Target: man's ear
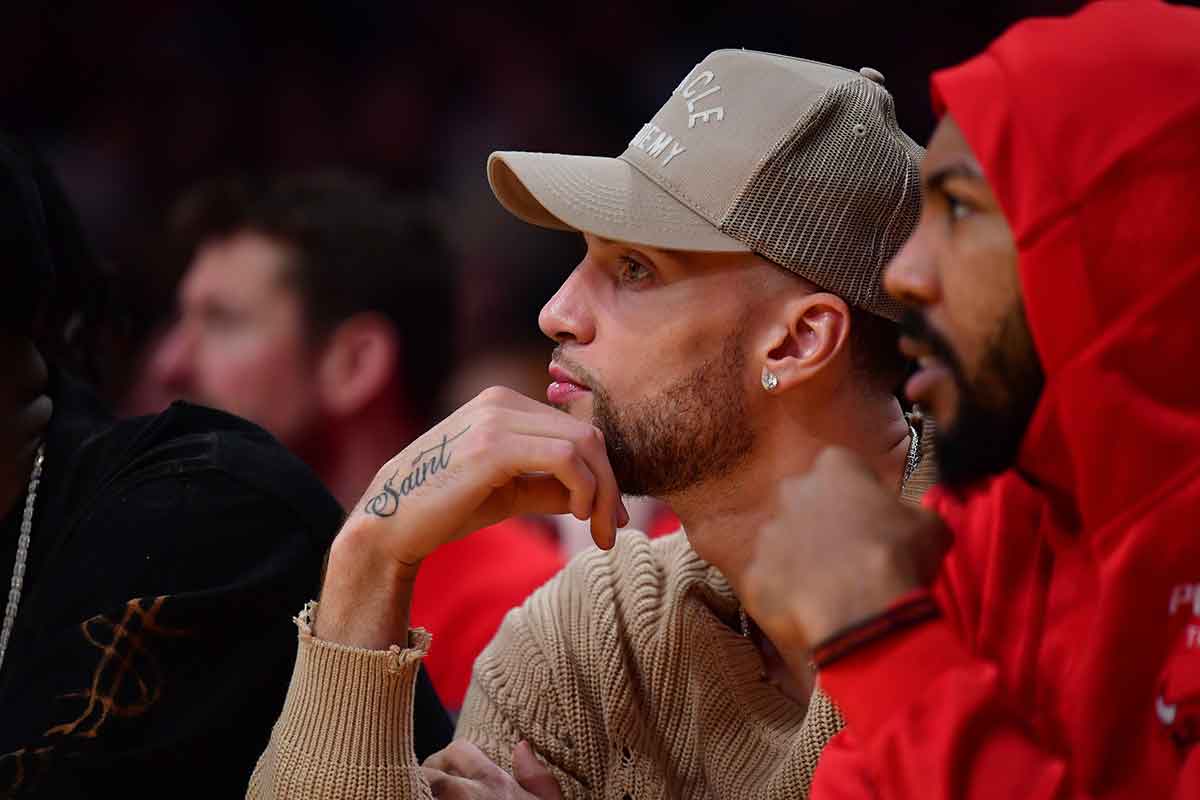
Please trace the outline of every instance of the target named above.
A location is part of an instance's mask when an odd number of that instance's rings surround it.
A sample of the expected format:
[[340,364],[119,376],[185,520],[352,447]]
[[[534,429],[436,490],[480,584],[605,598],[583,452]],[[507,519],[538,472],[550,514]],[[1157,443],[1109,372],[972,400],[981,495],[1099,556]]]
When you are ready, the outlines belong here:
[[769,334],[759,352],[761,364],[778,379],[771,393],[780,394],[802,383],[811,380],[835,361],[846,348],[850,327],[850,311],[845,302],[835,295],[825,292],[817,292],[788,300],[780,311],[779,324],[771,326]]
[[358,412],[375,400],[396,377],[399,366],[399,342],[395,326],[379,313],[365,312],[351,316],[336,327],[325,343],[320,357],[317,377],[320,397],[325,410],[335,416],[348,416]]

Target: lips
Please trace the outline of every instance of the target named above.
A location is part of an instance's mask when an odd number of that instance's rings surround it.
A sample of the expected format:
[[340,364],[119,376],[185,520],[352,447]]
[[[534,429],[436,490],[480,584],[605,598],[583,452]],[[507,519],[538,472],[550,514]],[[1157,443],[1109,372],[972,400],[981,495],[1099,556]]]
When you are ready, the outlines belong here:
[[905,393],[911,402],[929,405],[928,401],[937,384],[952,377],[952,371],[945,363],[932,354],[930,346],[926,343],[903,335],[899,343],[899,349],[907,356],[916,360],[919,369],[905,383]]
[[552,380],[547,389],[547,398],[550,403],[556,405],[563,405],[585,393],[590,393],[590,389],[585,384],[559,365],[552,363],[548,371]]

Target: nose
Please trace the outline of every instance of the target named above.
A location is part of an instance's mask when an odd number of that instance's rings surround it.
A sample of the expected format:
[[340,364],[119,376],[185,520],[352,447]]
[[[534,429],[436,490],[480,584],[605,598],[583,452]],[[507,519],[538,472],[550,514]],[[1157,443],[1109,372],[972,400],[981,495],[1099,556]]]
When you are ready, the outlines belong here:
[[186,321],[174,322],[156,346],[149,363],[149,371],[154,380],[172,393],[178,395],[186,394],[190,389],[192,380],[195,337]]
[[586,278],[586,258],[575,269],[555,294],[545,305],[540,312],[538,322],[543,333],[560,344],[568,343],[587,344],[595,337],[595,321],[591,311]]
[[886,291],[899,301],[909,306],[918,307],[933,305],[940,300],[940,284],[931,235],[928,231],[929,224],[923,219],[917,228],[885,268],[884,285]]

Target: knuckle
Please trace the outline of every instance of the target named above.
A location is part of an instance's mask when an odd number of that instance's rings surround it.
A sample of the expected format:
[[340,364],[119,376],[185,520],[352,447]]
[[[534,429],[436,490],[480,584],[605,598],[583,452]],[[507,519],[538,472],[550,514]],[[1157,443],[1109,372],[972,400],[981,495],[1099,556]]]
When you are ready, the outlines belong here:
[[485,406],[480,409],[475,416],[475,420],[473,424],[486,431],[495,431],[500,428],[503,418],[503,414],[502,410],[494,406]]
[[580,472],[582,482],[585,488],[590,492],[595,492],[597,486],[597,482],[594,476],[588,471],[584,470]]
[[475,447],[479,452],[486,453],[494,449],[501,444],[504,437],[504,432],[495,424],[491,422],[481,421],[479,424],[479,429],[475,436],[472,437]]
[[576,451],[575,446],[570,440],[554,439],[549,442],[547,446],[549,450],[551,458],[556,462],[562,465],[573,465],[576,457]]
[[510,391],[504,387],[500,386],[491,386],[481,391],[476,400],[483,405],[498,405],[506,400]]

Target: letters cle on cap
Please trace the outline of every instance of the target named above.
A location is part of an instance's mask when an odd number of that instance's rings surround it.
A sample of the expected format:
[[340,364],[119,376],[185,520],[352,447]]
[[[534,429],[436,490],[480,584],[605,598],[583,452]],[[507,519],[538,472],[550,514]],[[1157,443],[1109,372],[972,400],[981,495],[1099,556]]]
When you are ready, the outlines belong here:
[[[724,119],[725,111],[723,105],[710,105],[720,100],[714,97],[705,108],[700,103],[721,91],[721,86],[716,83],[716,77],[712,70],[706,70],[694,77],[689,74],[672,93],[672,97],[679,96],[686,104],[688,112],[688,129],[693,128],[699,123],[719,122]],[[677,136],[671,134],[652,123],[646,123],[630,142],[629,146],[637,148],[647,153],[651,158],[660,159],[663,166],[667,166],[676,157],[687,151],[687,147],[681,144]]]

